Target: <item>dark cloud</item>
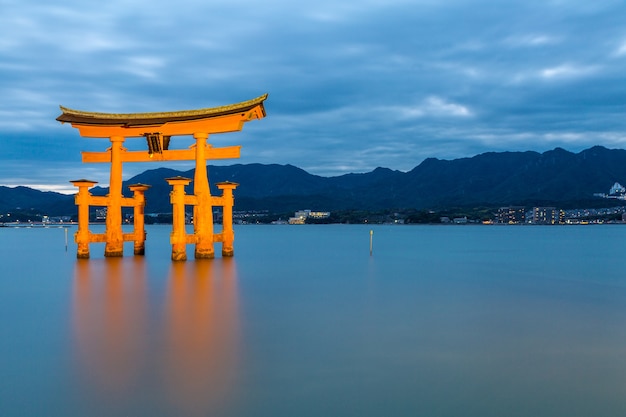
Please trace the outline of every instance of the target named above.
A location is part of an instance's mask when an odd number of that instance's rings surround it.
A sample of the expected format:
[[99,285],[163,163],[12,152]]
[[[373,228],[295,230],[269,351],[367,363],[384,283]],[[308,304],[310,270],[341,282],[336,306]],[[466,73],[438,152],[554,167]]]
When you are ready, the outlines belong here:
[[[598,144],[622,148],[626,143],[626,30],[622,21],[626,8],[622,1],[591,2],[558,0],[537,1],[453,0],[333,2],[298,5],[283,0],[258,3],[241,0],[220,3],[193,1],[111,1],[97,4],[70,0],[56,5],[39,0],[3,1],[0,21],[0,138],[5,144],[0,171],[0,184],[53,185],[88,173],[101,182],[108,182],[106,167],[80,165],[80,151],[106,149],[107,140],[82,138],[69,126],[56,123],[60,104],[77,109],[111,112],[145,112],[210,107],[246,100],[268,92],[267,119],[247,124],[243,132],[212,137],[216,145],[242,144],[242,160],[229,162],[289,163],[322,175],[367,171],[379,166],[408,171],[427,157],[456,158],[494,150],[545,150],[560,146],[574,151]],[[126,177],[152,167],[144,164],[126,165]]]

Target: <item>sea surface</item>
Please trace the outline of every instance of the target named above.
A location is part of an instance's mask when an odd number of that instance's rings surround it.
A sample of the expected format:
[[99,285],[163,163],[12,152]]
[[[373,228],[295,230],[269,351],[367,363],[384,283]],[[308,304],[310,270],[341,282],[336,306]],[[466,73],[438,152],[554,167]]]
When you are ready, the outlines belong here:
[[[347,416],[572,417],[626,416],[626,226],[522,226],[236,225],[235,258],[220,258],[220,245],[216,245],[217,259],[196,261],[190,245],[188,262],[170,261],[169,226],[149,226],[145,257],[133,257],[132,243],[126,244],[124,258],[103,258],[104,244],[92,244],[90,260],[77,260],[72,227],[66,249],[64,228],[0,228],[0,416],[242,416],[263,417]],[[370,230],[374,249],[370,256]]]

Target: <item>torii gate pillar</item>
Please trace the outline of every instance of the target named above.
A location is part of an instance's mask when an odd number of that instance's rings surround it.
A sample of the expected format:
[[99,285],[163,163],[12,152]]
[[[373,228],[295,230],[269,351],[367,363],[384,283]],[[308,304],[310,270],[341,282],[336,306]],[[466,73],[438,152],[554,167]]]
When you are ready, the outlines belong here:
[[196,140],[196,166],[194,180],[194,193],[197,202],[194,208],[194,234],[196,235],[195,256],[196,259],[209,259],[214,258],[213,233],[213,214],[209,184],[206,166],[206,159],[205,150],[209,133],[200,132],[193,135]]
[[121,212],[122,202],[122,160],[121,156],[122,150],[122,145],[125,139],[123,136],[110,136],[111,146],[111,158],[110,185],[107,205],[106,228],[106,234],[105,257],[114,257],[123,256],[123,244],[124,242],[122,228],[122,216]]

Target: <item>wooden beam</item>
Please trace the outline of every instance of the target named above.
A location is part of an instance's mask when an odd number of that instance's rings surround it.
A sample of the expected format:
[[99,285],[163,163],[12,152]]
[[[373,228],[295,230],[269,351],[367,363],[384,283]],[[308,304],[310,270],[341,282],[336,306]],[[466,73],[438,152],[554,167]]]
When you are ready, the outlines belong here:
[[92,243],[106,242],[106,234],[104,233],[95,234],[90,232],[89,235],[89,242]]
[[[144,162],[167,161],[174,161],[195,160],[195,148],[190,149],[176,150],[165,150],[161,153],[154,153],[151,157],[148,151],[129,151],[123,150],[121,153],[122,162]],[[206,147],[206,160],[229,159],[235,159],[240,157],[240,152],[241,146],[235,146],[215,148],[210,145]],[[102,152],[82,152],[82,163],[111,163],[111,152],[109,150]]]
[[72,123],[72,126],[78,129],[81,136],[85,137],[102,138],[109,138],[113,136],[122,136],[126,138],[133,137],[143,137],[147,133],[158,132],[165,136],[193,135],[194,133],[201,132],[210,134],[234,132],[242,130],[244,123],[254,119],[251,115],[257,116],[255,110],[245,113],[218,117],[209,119],[178,122],[167,122],[162,124],[139,126],[109,125],[88,125],[77,123]]
[[185,205],[190,205],[194,206],[198,205],[198,200],[196,196],[194,195],[190,195],[186,194],[184,198],[184,201]]
[[90,196],[89,199],[89,206],[103,207],[108,205],[109,200],[108,196]]

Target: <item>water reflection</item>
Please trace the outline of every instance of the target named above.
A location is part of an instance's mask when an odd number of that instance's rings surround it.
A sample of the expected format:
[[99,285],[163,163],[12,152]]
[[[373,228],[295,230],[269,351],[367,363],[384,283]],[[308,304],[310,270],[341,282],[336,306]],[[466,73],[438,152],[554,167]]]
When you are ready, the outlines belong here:
[[101,260],[77,260],[76,266],[74,326],[79,357],[84,371],[103,399],[119,404],[126,398],[130,388],[138,385],[145,357],[142,353],[149,349],[145,335],[147,324],[146,277],[143,260],[128,261],[119,257]]
[[95,260],[77,260],[76,267],[73,320],[79,372],[89,402],[96,402],[110,412],[145,412],[192,416],[212,414],[228,406],[233,396],[237,372],[239,338],[238,331],[236,267],[233,259],[219,259],[171,264],[165,288],[159,278],[149,277],[146,271],[146,260],[139,257]]
[[201,260],[194,262],[172,263],[168,290],[165,353],[167,391],[173,404],[186,415],[206,415],[207,410],[216,411],[225,407],[231,398],[237,371],[236,367],[238,354],[237,296],[236,289],[235,266],[233,259],[224,258],[220,261]]

